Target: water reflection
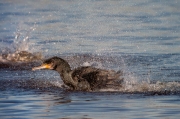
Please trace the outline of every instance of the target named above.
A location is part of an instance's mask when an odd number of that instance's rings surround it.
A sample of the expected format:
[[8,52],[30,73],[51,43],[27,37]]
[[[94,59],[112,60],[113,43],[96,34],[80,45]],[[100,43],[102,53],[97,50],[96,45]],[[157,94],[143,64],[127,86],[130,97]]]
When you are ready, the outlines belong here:
[[[54,113],[58,114],[58,110],[52,110],[52,107],[69,103],[71,102],[71,100],[68,95],[68,93],[65,93],[61,90],[59,90],[58,96],[52,92],[44,91],[27,91],[23,92],[17,89],[13,91],[6,91],[3,95],[3,90],[0,98],[1,110],[0,114],[2,118],[10,118],[15,116],[18,117],[29,118],[33,116],[40,117],[50,117],[52,116],[47,113]],[[5,99],[7,100],[2,99],[5,95],[9,96]],[[6,112],[11,113],[11,115],[6,115]],[[10,97],[8,93],[12,94],[11,95]]]

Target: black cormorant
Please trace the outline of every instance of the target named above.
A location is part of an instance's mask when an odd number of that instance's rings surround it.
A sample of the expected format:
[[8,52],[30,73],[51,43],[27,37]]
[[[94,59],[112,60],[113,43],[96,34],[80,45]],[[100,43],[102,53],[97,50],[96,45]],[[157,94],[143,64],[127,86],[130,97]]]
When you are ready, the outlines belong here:
[[120,72],[116,72],[112,70],[106,70],[93,67],[89,66],[81,67],[79,67],[73,70],[71,70],[70,66],[68,63],[68,62],[61,58],[57,57],[52,57],[52,58],[45,60],[41,66],[36,67],[32,68],[32,70],[43,69],[47,69],[56,70],[60,75],[65,85],[67,85],[70,89],[75,90],[90,91],[97,90],[103,88],[104,88],[108,85],[110,85],[114,83],[116,84],[115,80],[120,80],[117,82],[122,82],[122,80],[124,80],[119,77],[123,74]]

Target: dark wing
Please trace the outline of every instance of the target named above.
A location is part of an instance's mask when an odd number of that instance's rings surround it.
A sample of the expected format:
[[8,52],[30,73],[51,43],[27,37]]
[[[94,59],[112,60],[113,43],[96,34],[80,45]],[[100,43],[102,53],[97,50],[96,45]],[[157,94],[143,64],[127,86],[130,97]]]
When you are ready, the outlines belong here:
[[97,89],[103,88],[107,86],[106,85],[113,83],[111,82],[119,78],[121,74],[112,70],[108,70],[100,69],[88,66],[89,67],[80,67],[74,70],[72,74],[72,78],[77,81],[79,82],[83,81],[87,81],[89,83],[92,90]]

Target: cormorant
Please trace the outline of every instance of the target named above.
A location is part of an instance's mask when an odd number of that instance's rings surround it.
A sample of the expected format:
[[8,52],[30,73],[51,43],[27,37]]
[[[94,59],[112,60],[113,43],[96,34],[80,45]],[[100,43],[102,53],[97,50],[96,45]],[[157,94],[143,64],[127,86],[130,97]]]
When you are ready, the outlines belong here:
[[[32,68],[33,72],[34,70],[43,69],[47,69],[56,70],[60,75],[65,85],[67,85],[70,89],[74,90],[89,91],[97,90],[103,88],[104,88],[108,85],[115,84],[117,84],[117,82],[121,82],[124,80],[119,77],[123,74],[120,72],[116,72],[112,70],[106,70],[93,67],[89,66],[81,67],[79,67],[73,70],[71,70],[70,66],[68,63],[68,62],[61,58],[54,56],[56,57],[53,57],[44,61],[42,65],[37,67]],[[115,80],[120,80],[116,82]]]

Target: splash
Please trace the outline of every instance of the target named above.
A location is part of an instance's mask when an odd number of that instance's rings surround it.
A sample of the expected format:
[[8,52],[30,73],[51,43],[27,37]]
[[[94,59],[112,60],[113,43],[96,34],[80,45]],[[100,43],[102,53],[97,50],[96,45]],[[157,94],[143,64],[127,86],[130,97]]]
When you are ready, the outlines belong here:
[[35,27],[31,27],[23,37],[22,31],[23,32],[24,31],[18,30],[16,31],[15,38],[13,44],[12,44],[8,47],[2,50],[0,54],[0,62],[6,63],[15,62],[30,62],[38,60],[41,60],[42,58],[42,54],[39,52],[33,53],[29,52],[30,48],[29,47],[30,42],[29,41],[30,33],[35,30]]
[[[151,74],[152,73],[148,72],[147,76],[138,76],[132,72],[129,71],[128,67],[124,61],[123,57],[121,57],[121,61],[118,57],[116,61],[116,58],[109,59],[110,63],[116,63],[118,65],[120,64],[121,70],[123,72],[123,76],[124,80],[120,85],[112,85],[106,88],[100,90],[100,92],[114,92],[129,93],[133,94],[140,93],[151,95],[157,95],[176,94],[180,94],[180,82],[174,81],[159,81],[162,79],[156,80],[151,79]],[[98,68],[106,68],[101,65],[105,63],[101,61],[107,60],[106,59],[102,60],[101,58],[95,58],[92,60],[87,60],[86,62],[82,63],[82,66],[94,66]],[[119,62],[118,64],[117,62]]]
[[41,53],[31,53],[27,51],[17,51],[13,53],[3,54],[2,54],[0,58],[2,62],[32,62],[33,61],[42,59],[42,57]]
[[32,32],[36,29],[34,25],[32,28],[31,26],[29,30],[25,31],[25,35],[23,35],[23,33],[24,31],[19,28],[16,30],[15,37],[13,45],[13,49],[16,51],[29,51],[30,49],[29,50],[29,45],[30,41],[29,43],[30,33]]
[[154,82],[144,81],[139,81],[134,77],[133,79],[132,77],[129,79],[125,79],[121,86],[113,86],[109,88],[99,90],[102,92],[115,92],[130,93],[132,94],[141,93],[149,95],[165,95],[176,94],[180,94],[180,82],[174,82],[176,81],[169,82],[171,81],[167,82],[155,81]]

